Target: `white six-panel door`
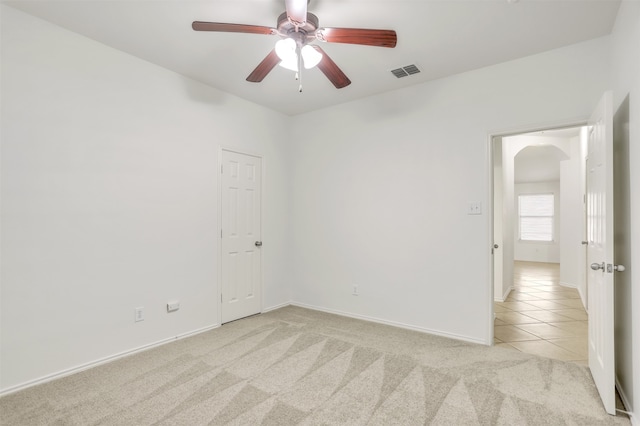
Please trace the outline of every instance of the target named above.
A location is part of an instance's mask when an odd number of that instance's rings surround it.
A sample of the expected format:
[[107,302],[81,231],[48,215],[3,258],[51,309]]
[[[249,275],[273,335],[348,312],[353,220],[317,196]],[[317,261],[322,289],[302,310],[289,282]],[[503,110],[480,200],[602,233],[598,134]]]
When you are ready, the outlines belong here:
[[224,323],[262,312],[261,311],[261,158],[224,150],[222,154],[221,180],[222,184],[221,203],[221,322]]
[[587,161],[587,259],[589,267],[587,276],[589,327],[588,337],[589,353],[589,366],[606,411],[615,416],[615,371],[614,348],[614,285],[613,254],[613,155],[612,92],[606,92],[600,101],[589,122],[589,131]]

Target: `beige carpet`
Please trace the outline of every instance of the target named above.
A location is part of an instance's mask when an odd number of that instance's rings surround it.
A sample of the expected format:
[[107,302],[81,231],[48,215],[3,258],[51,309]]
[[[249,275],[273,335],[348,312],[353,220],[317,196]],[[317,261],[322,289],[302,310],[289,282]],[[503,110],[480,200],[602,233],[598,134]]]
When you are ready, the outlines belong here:
[[576,364],[542,358],[508,349],[487,347],[294,307],[285,308],[230,323],[212,331],[179,341],[52,382],[3,397],[0,401],[0,418],[3,425],[90,425],[94,424],[123,425],[260,425],[326,424],[417,425],[429,424],[446,425],[577,425],[630,424],[627,418],[608,416],[604,411],[588,370]]

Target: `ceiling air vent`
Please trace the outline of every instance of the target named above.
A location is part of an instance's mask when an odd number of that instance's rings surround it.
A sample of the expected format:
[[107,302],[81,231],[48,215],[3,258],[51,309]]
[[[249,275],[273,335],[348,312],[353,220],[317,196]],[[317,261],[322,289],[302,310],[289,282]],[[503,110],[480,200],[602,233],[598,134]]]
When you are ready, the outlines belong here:
[[420,71],[416,65],[412,64],[413,65],[408,65],[403,67],[392,70],[391,73],[394,75],[398,78],[400,78],[419,73]]

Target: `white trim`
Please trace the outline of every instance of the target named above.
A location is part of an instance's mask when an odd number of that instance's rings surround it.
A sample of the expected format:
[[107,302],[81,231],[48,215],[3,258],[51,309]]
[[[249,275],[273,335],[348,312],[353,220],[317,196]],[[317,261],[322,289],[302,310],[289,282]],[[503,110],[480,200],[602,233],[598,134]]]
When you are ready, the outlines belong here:
[[637,416],[635,416],[633,412],[628,412],[627,414],[629,415],[630,421],[632,426],[640,426],[640,421],[639,421]]
[[[625,393],[624,394],[623,388],[620,383],[616,375],[616,388],[625,407],[626,408],[633,406]],[[630,418],[631,424],[634,426],[640,426],[640,422],[636,416],[635,416],[633,411],[626,411]]]
[[579,290],[579,288],[578,286],[574,284],[561,281],[560,280],[559,285],[564,287],[571,288]]
[[329,309],[297,302],[291,302],[291,305],[304,308],[342,316],[382,324],[424,333],[463,341],[476,344],[480,344],[486,346],[490,346],[490,344],[484,341],[466,336],[454,334],[407,324],[377,318],[363,315],[349,313],[337,310]]
[[510,286],[502,296],[502,299],[498,298],[494,298],[494,301],[499,302],[505,302],[512,290],[513,292],[514,288],[513,286]]
[[221,286],[222,278],[222,261],[223,257],[222,252],[222,192],[223,158],[222,160],[224,148],[220,146],[218,151],[217,168],[216,175],[217,177],[216,199],[217,209],[216,249],[218,254],[217,259],[216,284],[216,303],[218,308],[217,311],[217,323],[222,325],[222,290]]
[[585,301],[585,299],[583,293],[582,288],[574,284],[560,281],[559,284],[564,287],[576,289],[580,297],[583,306],[585,310],[586,311],[587,311],[587,307]]
[[[254,152],[242,150],[229,146],[220,146],[220,152],[222,151],[226,151],[238,154],[250,156],[262,159],[265,157],[261,154]],[[221,162],[221,157],[220,160]]]
[[578,288],[577,288],[579,295],[586,312],[588,313],[587,299],[586,298],[582,288],[580,287]]
[[210,325],[205,327],[164,339],[115,354],[57,372],[51,374],[0,390],[0,397],[28,388],[68,376],[123,358],[161,346],[165,344],[186,338],[218,328],[221,324]]
[[487,241],[490,245],[490,249],[485,252],[490,266],[488,270],[488,289],[487,297],[490,309],[486,325],[487,329],[486,336],[488,336],[487,341],[482,343],[485,344],[493,345],[494,339],[494,328],[496,313],[494,308],[495,288],[495,272],[494,268],[495,264],[494,258],[495,254],[494,244],[496,244],[494,237],[495,233],[493,212],[494,208],[494,183],[495,179],[494,174],[495,170],[494,159],[494,137],[488,134],[488,138],[485,148],[485,165],[487,168],[484,175],[487,176],[487,191],[486,196],[488,200],[486,210],[487,214],[485,219],[487,224]]
[[579,127],[587,125],[588,117],[584,116],[580,117],[552,122],[532,124],[526,124],[514,126],[510,128],[505,128],[498,130],[494,129],[489,131],[490,140],[494,137],[504,137],[513,136],[526,133],[530,133],[539,131],[556,130],[574,127]]
[[292,305],[292,302],[290,301],[283,303],[266,308],[263,309],[261,313],[266,313],[282,308]]

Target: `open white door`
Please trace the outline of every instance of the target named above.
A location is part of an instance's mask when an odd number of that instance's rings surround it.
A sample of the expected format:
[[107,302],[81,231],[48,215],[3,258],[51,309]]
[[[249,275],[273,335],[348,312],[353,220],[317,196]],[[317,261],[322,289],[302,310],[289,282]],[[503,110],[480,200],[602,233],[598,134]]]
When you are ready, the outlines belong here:
[[587,183],[586,187],[587,199],[587,260],[590,267],[587,276],[589,328],[588,336],[589,352],[589,365],[591,372],[607,413],[615,415],[614,313],[613,216],[613,143],[612,98],[611,92],[605,92],[589,122],[589,131],[587,155]]
[[261,158],[229,151],[222,151],[222,155],[221,238],[221,322],[225,323],[261,312],[261,211]]

